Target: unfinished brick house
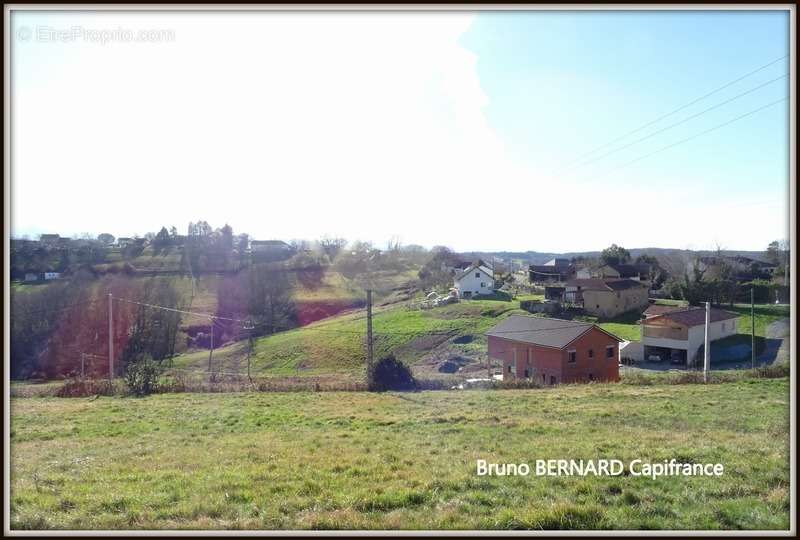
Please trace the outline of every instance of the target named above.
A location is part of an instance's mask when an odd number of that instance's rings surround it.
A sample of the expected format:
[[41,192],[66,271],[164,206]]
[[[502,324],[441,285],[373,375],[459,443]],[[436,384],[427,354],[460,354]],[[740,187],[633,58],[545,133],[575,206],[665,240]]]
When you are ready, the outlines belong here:
[[511,316],[487,332],[489,358],[503,363],[503,380],[523,378],[549,385],[553,384],[598,381],[619,381],[619,344],[622,340],[591,323],[539,317]]

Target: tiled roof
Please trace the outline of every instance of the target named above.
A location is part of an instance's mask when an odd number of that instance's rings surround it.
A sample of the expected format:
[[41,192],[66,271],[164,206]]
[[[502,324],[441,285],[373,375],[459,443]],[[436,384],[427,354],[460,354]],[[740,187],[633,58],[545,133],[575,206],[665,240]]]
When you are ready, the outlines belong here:
[[638,281],[624,278],[619,279],[588,278],[590,279],[574,279],[567,282],[567,286],[579,287],[584,290],[617,291],[645,287],[645,285]]
[[[705,324],[705,308],[701,307],[688,307],[677,311],[673,311],[649,318],[648,321],[657,318],[667,319],[686,326],[696,326]],[[710,322],[716,322],[724,320],[728,320],[738,318],[738,314],[715,308],[710,309]]]
[[508,318],[488,331],[486,335],[548,347],[563,348],[595,326],[591,323],[539,317],[531,317],[514,315]]

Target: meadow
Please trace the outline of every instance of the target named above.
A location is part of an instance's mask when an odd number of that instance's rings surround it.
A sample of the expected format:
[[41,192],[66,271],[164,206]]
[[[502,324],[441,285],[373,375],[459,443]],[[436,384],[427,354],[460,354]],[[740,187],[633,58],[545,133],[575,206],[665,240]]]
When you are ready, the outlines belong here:
[[[569,385],[537,390],[479,390],[404,393],[324,392],[201,394],[160,394],[147,397],[45,398],[11,398],[11,529],[639,529],[787,529],[789,524],[789,379],[784,377],[704,385]],[[476,460],[516,463],[545,459],[596,459],[601,457],[658,461],[672,458],[691,463],[723,463],[726,472],[720,477],[488,477],[476,475]]]

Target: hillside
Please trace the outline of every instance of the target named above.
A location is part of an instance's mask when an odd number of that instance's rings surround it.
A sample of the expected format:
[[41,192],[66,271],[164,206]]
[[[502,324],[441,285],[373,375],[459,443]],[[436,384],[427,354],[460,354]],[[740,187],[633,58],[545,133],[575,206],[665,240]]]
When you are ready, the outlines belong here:
[[[648,255],[657,257],[662,266],[670,272],[681,274],[689,262],[698,257],[715,255],[716,251],[663,248],[634,248],[628,249],[633,259],[641,255]],[[500,251],[496,252],[473,252],[466,254],[467,258],[484,258],[499,257],[505,260],[520,260],[532,264],[542,264],[556,257],[571,259],[577,257],[595,258],[600,256],[600,251],[571,252],[555,253],[530,251],[520,252]],[[728,250],[723,250],[722,254],[730,256],[744,256],[759,260],[764,260],[764,251]]]

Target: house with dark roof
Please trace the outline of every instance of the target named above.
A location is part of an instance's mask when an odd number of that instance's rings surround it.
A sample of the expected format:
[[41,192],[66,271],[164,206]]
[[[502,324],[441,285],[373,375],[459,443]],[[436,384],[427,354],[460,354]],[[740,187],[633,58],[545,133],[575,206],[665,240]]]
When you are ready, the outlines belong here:
[[532,283],[562,283],[567,280],[575,277],[575,266],[567,259],[554,259],[542,265],[529,265],[528,271],[529,273],[529,281]]
[[504,380],[525,379],[548,385],[566,383],[619,380],[619,346],[621,339],[591,323],[540,317],[533,317],[514,315],[506,319],[487,332],[488,354],[490,359],[502,362]]
[[[704,345],[705,333],[705,307],[696,307],[650,306],[645,312],[645,317],[640,321],[645,360],[665,360],[686,365],[693,365],[702,357],[700,349]],[[712,342],[737,333],[737,320],[740,315],[713,307],[710,311],[709,340]]]
[[454,287],[458,292],[460,298],[471,298],[480,295],[491,295],[494,291],[494,273],[493,268],[482,261],[478,260],[461,272],[457,274],[454,280]]
[[281,240],[250,240],[250,251],[253,262],[275,262],[285,260],[291,257],[294,253],[291,246],[287,243]]
[[648,286],[640,281],[628,279],[591,278],[589,279],[574,279],[566,282],[563,303],[576,307],[582,308],[588,314],[609,318],[614,317],[632,311],[642,311],[648,304]]

